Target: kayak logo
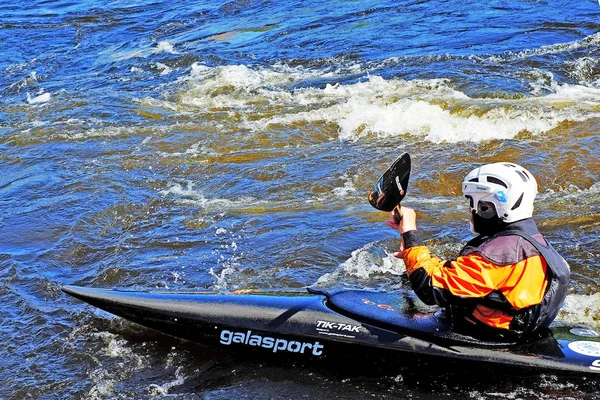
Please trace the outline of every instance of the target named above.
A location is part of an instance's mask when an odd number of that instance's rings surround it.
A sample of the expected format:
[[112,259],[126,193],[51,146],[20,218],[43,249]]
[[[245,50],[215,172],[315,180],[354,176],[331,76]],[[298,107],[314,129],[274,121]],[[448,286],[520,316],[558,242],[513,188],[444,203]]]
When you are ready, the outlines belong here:
[[343,323],[339,323],[319,320],[317,322],[317,329],[344,331],[351,332],[360,333],[360,326],[352,325]]
[[600,337],[600,333],[594,330],[585,328],[574,328],[570,330],[571,333],[578,336],[587,337]]
[[361,300],[363,303],[363,304],[371,306],[375,306],[378,308],[379,308],[390,311],[394,311],[394,310],[393,306],[386,304],[384,304],[376,303],[366,298],[362,298]]
[[[395,177],[395,182],[400,193],[400,195],[404,195],[405,193],[405,191],[400,181],[400,177],[398,176]],[[599,1],[600,3],[600,0]]]
[[277,338],[255,334],[254,335],[250,329],[246,332],[235,332],[227,330],[221,330],[220,343],[224,345],[230,345],[234,343],[243,344],[248,346],[259,347],[267,349],[272,349],[273,353],[281,351],[286,351],[292,353],[298,353],[305,354],[309,349],[311,354],[317,356],[322,355],[324,346],[317,341],[313,343],[294,341],[289,341],[285,339]]
[[600,357],[600,342],[590,341],[575,341],[568,344],[568,348],[576,353],[588,356],[595,357]]

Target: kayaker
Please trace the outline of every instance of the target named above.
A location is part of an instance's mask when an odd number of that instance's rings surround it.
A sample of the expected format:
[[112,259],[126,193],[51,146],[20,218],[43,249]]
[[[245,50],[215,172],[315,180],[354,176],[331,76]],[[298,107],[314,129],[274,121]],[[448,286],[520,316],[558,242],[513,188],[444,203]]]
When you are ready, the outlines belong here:
[[566,296],[570,272],[568,264],[552,247],[539,232],[532,217],[537,189],[537,182],[531,173],[519,165],[502,162],[482,166],[471,171],[462,182],[462,192],[469,201],[469,207],[471,230],[478,235],[464,246],[455,260],[444,260],[431,255],[429,250],[423,243],[417,230],[415,210],[400,205],[400,222],[396,223],[392,214],[386,224],[402,233],[400,251],[396,256],[403,259],[414,291],[423,302],[430,305],[438,305],[445,308],[455,330],[484,340],[507,341],[518,341],[526,339],[547,328],[556,316]]

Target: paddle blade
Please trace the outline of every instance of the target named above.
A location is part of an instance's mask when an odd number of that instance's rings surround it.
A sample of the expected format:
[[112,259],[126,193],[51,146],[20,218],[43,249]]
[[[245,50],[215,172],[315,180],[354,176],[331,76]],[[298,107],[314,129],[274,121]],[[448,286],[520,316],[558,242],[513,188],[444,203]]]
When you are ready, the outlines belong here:
[[392,164],[388,169],[380,178],[369,194],[369,203],[375,208],[382,211],[392,211],[402,200],[406,194],[407,189],[410,176],[411,164],[411,160],[408,153],[402,153]]

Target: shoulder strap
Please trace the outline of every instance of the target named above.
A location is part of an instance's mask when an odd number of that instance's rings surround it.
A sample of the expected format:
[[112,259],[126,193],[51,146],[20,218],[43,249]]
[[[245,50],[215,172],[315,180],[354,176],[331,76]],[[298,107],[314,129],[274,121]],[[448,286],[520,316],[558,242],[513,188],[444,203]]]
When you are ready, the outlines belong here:
[[546,240],[547,246],[544,246],[531,236],[521,231],[506,231],[494,235],[494,237],[515,235],[523,238],[533,245],[539,252],[546,261],[552,272],[555,278],[559,280],[561,284],[567,284],[569,280],[569,269],[566,260],[554,249],[550,243]]

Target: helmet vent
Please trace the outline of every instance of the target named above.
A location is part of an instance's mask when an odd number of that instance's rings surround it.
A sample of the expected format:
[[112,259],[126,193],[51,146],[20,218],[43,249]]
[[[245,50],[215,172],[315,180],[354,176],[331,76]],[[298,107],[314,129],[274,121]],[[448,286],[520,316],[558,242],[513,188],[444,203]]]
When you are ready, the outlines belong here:
[[492,176],[488,176],[487,178],[487,182],[497,184],[504,187],[508,189],[508,185],[504,182],[501,180],[497,178]]
[[469,182],[479,182],[479,178],[477,177],[470,179]]
[[529,176],[525,173],[521,171],[517,170],[516,169],[517,174],[521,177],[523,181],[527,183],[529,180]]
[[516,209],[520,206],[524,196],[524,193],[522,193],[518,200],[515,203],[511,209],[511,210],[515,210]]

